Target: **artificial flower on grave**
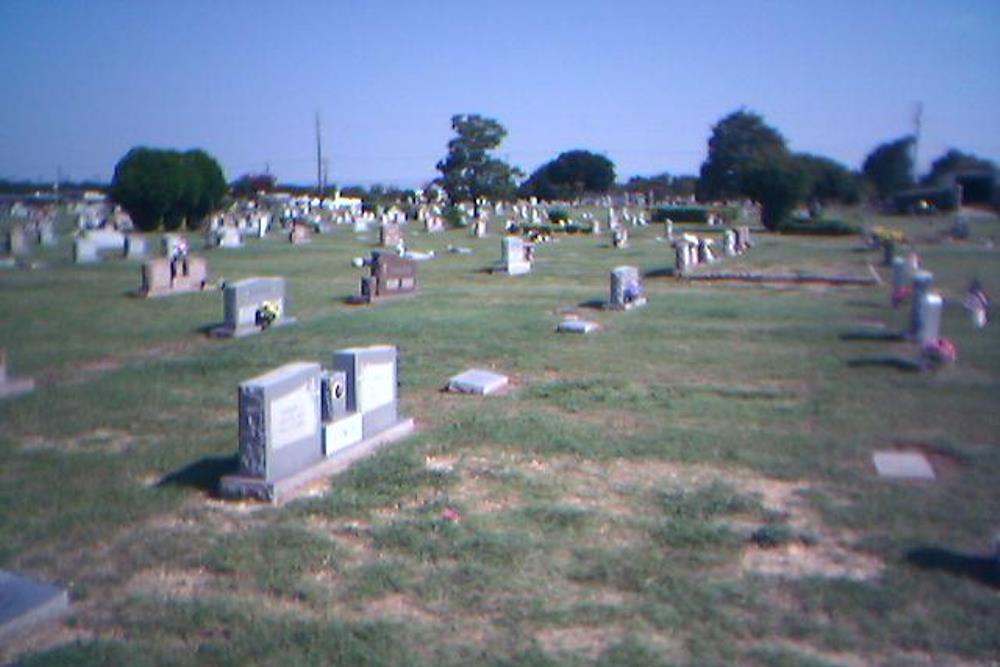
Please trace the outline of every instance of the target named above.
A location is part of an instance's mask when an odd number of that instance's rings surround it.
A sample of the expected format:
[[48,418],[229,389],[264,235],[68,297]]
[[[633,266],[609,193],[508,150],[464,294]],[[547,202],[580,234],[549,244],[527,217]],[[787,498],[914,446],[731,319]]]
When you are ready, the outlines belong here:
[[953,342],[949,339],[941,337],[924,345],[922,351],[924,356],[930,361],[937,364],[954,363],[957,359],[957,348]]
[[281,317],[281,307],[279,302],[273,301],[264,301],[256,312],[255,323],[263,329],[267,329],[270,325]]
[[893,290],[891,296],[891,303],[893,308],[896,308],[910,298],[912,294],[912,288],[909,286],[902,286]]

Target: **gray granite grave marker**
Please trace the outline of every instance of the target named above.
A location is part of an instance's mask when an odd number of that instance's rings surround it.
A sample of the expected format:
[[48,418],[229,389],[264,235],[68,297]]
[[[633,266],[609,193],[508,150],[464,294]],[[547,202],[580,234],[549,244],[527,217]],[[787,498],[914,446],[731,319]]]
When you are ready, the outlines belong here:
[[66,613],[69,608],[69,598],[66,590],[53,585],[47,584],[7,571],[0,570],[0,645],[40,624],[53,620]]
[[897,452],[886,451],[873,453],[873,463],[880,477],[895,479],[934,480],[935,476],[933,469],[924,455],[918,452]]
[[223,297],[224,315],[224,324],[211,332],[214,336],[239,337],[256,333],[270,327],[290,324],[296,321],[287,314],[288,306],[285,290],[285,279],[281,277],[254,277],[225,285]]
[[494,393],[509,384],[507,376],[480,369],[471,369],[449,379],[448,390],[453,392],[486,395]]
[[619,266],[612,270],[610,276],[610,300],[607,307],[614,310],[628,310],[635,307],[644,305],[646,301],[638,268],[630,266]]

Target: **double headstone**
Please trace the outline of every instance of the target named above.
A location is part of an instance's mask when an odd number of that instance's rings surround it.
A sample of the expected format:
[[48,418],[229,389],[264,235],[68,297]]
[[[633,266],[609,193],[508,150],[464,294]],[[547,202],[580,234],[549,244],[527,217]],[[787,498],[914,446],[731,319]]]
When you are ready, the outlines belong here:
[[626,310],[646,304],[646,300],[638,268],[631,266],[619,266],[612,270],[610,276],[610,298],[607,308],[615,310]]
[[361,278],[360,295],[359,301],[369,303],[382,298],[413,294],[417,289],[417,263],[412,260],[403,258],[389,253],[373,252],[370,259],[363,260],[362,264],[370,269],[370,275]]
[[296,320],[287,314],[288,307],[284,277],[255,277],[228,284],[224,288],[223,300],[224,324],[212,330],[212,335],[226,337],[239,337],[257,333],[270,327],[291,324]]

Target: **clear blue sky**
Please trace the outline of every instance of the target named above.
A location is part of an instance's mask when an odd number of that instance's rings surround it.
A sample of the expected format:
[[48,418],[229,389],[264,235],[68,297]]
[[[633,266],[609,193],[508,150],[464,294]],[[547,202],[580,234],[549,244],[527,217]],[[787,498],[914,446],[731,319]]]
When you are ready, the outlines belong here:
[[793,150],[823,154],[856,168],[876,144],[911,132],[914,103],[923,101],[922,166],[951,146],[1000,160],[1000,0],[648,0],[592,1],[452,0],[276,2],[257,0],[0,0],[0,178],[52,180],[58,165],[69,179],[109,178],[117,161],[134,145],[205,149],[218,159],[230,178],[269,167],[282,182],[311,182],[315,176],[314,115],[321,114],[331,182],[415,185],[437,176],[433,165],[444,155],[453,113],[479,113],[498,119],[510,133],[497,153],[528,172],[565,150],[580,148],[605,154],[616,163],[619,179],[662,172],[697,173],[713,123],[740,106],[756,111],[783,133]]

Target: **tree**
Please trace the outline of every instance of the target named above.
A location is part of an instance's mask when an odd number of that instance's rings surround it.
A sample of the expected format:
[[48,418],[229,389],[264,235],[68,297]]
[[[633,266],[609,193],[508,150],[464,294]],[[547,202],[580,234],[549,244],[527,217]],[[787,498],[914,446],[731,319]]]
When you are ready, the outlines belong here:
[[261,192],[268,192],[272,190],[276,187],[276,178],[272,174],[249,173],[242,176],[231,184],[232,193],[236,196],[248,198],[254,197]]
[[520,196],[535,196],[541,199],[551,200],[558,199],[571,199],[586,193],[605,193],[615,184],[615,165],[606,157],[583,150],[575,150],[561,153],[557,158],[539,167],[520,188]]
[[913,186],[913,148],[915,140],[913,136],[905,136],[898,139],[881,144],[872,151],[865,159],[862,168],[863,175],[872,185],[880,198],[886,198],[895,193]]
[[789,214],[805,195],[807,183],[804,173],[786,147],[785,140],[779,132],[766,124],[761,116],[741,109],[725,117],[714,126],[708,144],[708,155],[701,167],[699,185],[701,198],[708,199],[738,196],[747,196],[762,205],[762,222],[769,228],[774,228]]
[[998,167],[991,161],[971,154],[964,153],[959,150],[952,148],[932,163],[930,171],[922,180],[923,185],[941,185],[950,177],[957,175],[963,172],[994,173]]
[[806,199],[824,204],[835,201],[847,204],[855,204],[860,200],[861,188],[857,175],[841,164],[829,158],[802,153],[794,156],[799,168],[803,171],[807,180]]
[[129,151],[116,165],[110,191],[112,199],[127,211],[138,228],[145,231],[152,231],[162,226],[168,230],[178,229],[186,222],[188,229],[196,229],[207,215],[218,207],[227,191],[227,185],[221,168],[213,157],[200,150],[193,150],[182,153],[177,151],[137,147]]
[[443,175],[437,180],[447,193],[452,202],[471,201],[478,207],[478,198],[511,199],[516,191],[515,179],[521,173],[499,159],[493,157],[487,152],[498,147],[506,136],[506,129],[495,120],[475,114],[453,116],[451,120],[452,128],[457,135],[448,142],[448,154],[445,159],[437,163],[436,168]]

